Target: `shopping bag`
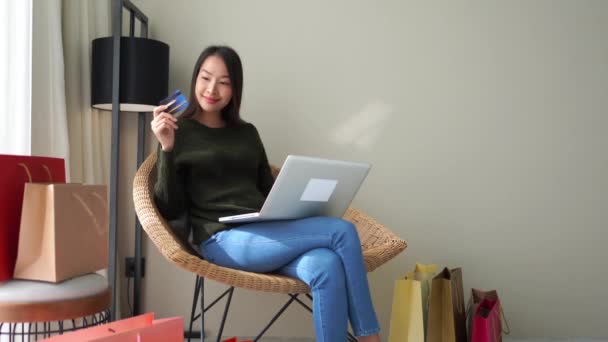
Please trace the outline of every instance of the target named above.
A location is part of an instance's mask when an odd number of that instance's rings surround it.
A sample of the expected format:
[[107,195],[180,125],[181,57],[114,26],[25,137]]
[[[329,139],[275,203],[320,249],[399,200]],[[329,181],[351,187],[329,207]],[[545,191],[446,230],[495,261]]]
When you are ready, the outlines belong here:
[[429,303],[429,314],[427,332],[427,342],[467,342],[466,329],[466,314],[464,305],[462,279],[462,272],[460,268],[452,269],[444,268],[444,270],[434,277],[432,281]]
[[422,308],[421,283],[418,279],[411,279],[407,278],[396,280],[394,290],[392,309],[390,323],[389,338],[389,342],[419,342],[424,340],[423,312]]
[[59,184],[27,183],[25,187],[20,232],[18,255],[13,278],[55,282],[107,268],[108,256],[108,223],[107,190],[105,185],[86,185],[74,183]]
[[472,319],[471,342],[502,342],[501,319],[499,307],[501,305],[497,299],[493,300],[486,298],[477,306],[477,308]]
[[411,279],[415,278],[419,280],[421,284],[421,291],[422,303],[423,315],[424,331],[426,331],[428,320],[428,316],[429,298],[431,287],[431,283],[432,279],[436,274],[438,270],[438,264],[429,264],[427,265],[416,262],[414,271],[407,274],[407,277]]
[[[475,335],[475,341],[495,341],[502,342],[502,333],[509,334],[509,327],[503,312],[502,305],[496,290],[486,291],[473,288],[471,294],[467,308],[467,327],[468,335],[474,342],[473,338]],[[478,308],[483,305],[482,309]]]
[[396,280],[394,290],[389,333],[389,342],[404,342],[411,341],[416,342],[424,340],[424,317],[426,303],[428,303],[429,281],[436,271],[438,265],[424,265],[416,262],[415,270],[406,274],[405,278]]
[[5,281],[12,278],[17,255],[20,221],[24,186],[25,182],[42,181],[50,181],[60,183],[65,182],[65,163],[63,159],[57,158],[10,155],[0,155],[0,271],[0,281]]
[[142,315],[84,329],[43,340],[43,342],[182,342],[184,338],[183,326],[184,326],[183,318],[176,317],[154,320],[154,313],[147,313]]
[[254,342],[251,340],[243,340],[239,341],[236,337],[232,337],[232,338],[225,340],[221,341],[224,342]]

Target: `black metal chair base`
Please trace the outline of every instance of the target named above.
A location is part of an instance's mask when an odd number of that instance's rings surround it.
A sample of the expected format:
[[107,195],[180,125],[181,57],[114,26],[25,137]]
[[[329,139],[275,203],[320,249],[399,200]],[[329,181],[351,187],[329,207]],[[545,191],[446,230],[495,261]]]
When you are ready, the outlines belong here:
[[20,342],[31,341],[35,341],[39,338],[43,339],[73,331],[109,322],[110,320],[110,309],[96,314],[76,319],[57,321],[40,322],[0,323],[0,340],[4,336],[8,336],[9,342]]
[[[201,326],[201,332],[199,336],[201,342],[205,342],[204,325],[204,314],[222,299],[226,296],[228,296],[225,306],[222,319],[218,333],[217,342],[221,342],[222,335],[224,330],[225,324],[235,287],[231,287],[216,298],[212,303],[205,307],[204,302],[204,278],[196,276],[194,293],[190,321],[189,330],[186,335],[188,342],[190,342],[193,335],[192,329],[194,321],[200,318]],[[253,340],[255,342],[259,341],[267,331],[285,311],[290,305],[296,302],[306,309],[311,313],[313,311],[311,307],[300,299],[298,294],[287,294],[290,298],[278,311],[272,318],[270,321]],[[349,342],[355,342],[358,340],[349,332],[347,337]],[[201,312],[196,315],[197,305],[200,297],[200,306]],[[306,294],[306,297],[312,302],[313,298],[310,294]]]

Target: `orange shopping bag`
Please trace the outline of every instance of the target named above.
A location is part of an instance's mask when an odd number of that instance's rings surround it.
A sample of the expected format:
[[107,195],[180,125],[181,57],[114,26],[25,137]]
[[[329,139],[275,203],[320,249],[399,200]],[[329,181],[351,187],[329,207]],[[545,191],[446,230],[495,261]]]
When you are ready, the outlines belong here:
[[181,342],[184,340],[183,323],[183,318],[177,317],[155,320],[153,313],[147,313],[142,315],[88,328],[43,340],[43,342]]
[[65,183],[65,164],[64,159],[54,158],[11,155],[0,155],[0,282],[12,279],[17,253],[22,206],[24,191],[24,184],[28,182],[50,182]]
[[48,183],[26,183],[24,192],[17,257],[14,272],[14,279],[20,279],[53,282],[57,283],[71,278],[107,268],[108,258],[108,227],[107,190],[105,185],[88,185],[73,183],[64,184]]

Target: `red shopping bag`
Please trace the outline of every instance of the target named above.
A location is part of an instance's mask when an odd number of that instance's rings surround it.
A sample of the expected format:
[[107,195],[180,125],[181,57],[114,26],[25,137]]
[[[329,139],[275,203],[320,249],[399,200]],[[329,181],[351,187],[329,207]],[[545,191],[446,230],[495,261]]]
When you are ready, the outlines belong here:
[[17,252],[22,203],[25,182],[46,182],[65,183],[65,163],[63,159],[57,158],[8,155],[0,155],[0,281],[8,280],[12,278]]
[[182,342],[184,339],[183,325],[184,326],[183,318],[176,317],[154,320],[154,313],[147,313],[142,315],[84,329],[43,340],[42,342]]

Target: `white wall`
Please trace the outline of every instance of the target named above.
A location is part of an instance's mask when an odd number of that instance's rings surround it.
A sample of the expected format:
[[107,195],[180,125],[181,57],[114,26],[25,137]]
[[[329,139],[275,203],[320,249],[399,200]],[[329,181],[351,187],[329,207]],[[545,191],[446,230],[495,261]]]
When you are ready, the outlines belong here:
[[[388,328],[393,280],[408,271],[416,260],[464,268],[465,288],[499,289],[514,336],[585,336],[608,337],[606,288],[608,273],[605,269],[608,214],[607,98],[608,90],[608,1],[380,1],[184,1],[134,1],[150,17],[150,35],[171,45],[170,87],[187,91],[193,65],[202,48],[213,43],[230,44],[241,54],[245,67],[244,118],[258,125],[272,162],[280,164],[288,153],[371,161],[374,167],[354,203],[410,242],[406,253],[369,276],[374,300],[386,335]],[[172,266],[149,244],[145,308],[161,315],[188,315],[194,277]],[[278,296],[240,292],[229,325],[229,334],[253,335],[284,299]],[[304,310],[293,308],[268,334],[312,336],[311,322]],[[216,294],[225,287],[213,283],[209,290]]]

